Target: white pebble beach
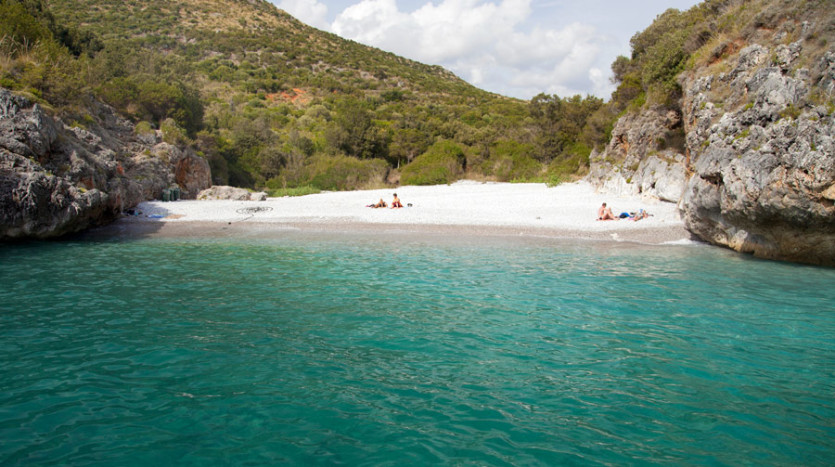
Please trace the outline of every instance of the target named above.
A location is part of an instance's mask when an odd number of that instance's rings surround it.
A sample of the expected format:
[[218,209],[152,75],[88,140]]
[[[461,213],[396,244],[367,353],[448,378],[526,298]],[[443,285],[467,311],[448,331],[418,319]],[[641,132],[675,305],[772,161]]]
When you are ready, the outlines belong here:
[[[649,244],[686,243],[694,241],[683,225],[675,204],[638,197],[597,193],[590,183],[582,181],[550,187],[544,184],[461,181],[449,185],[427,186],[403,186],[396,188],[339,192],[328,192],[296,197],[269,198],[265,201],[189,200],[143,202],[137,208],[138,214],[123,219],[118,223],[122,229],[138,229],[149,235],[166,236],[190,236],[211,235],[212,231],[269,233],[290,230],[313,230],[329,232],[431,232],[454,235],[523,235],[544,237],[625,241]],[[615,214],[645,210],[652,216],[638,221],[626,220],[597,221],[597,211],[604,201]],[[395,192],[405,207],[397,209],[367,207],[383,198],[389,205]]]

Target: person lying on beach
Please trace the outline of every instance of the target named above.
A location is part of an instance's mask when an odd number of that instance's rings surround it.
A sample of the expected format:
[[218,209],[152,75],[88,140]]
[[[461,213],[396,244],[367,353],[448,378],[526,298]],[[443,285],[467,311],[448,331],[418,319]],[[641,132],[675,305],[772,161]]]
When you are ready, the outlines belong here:
[[635,215],[631,215],[630,218],[631,220],[636,221],[646,218],[650,217],[650,214],[645,211],[646,210],[641,209],[636,213],[633,214]]
[[366,207],[379,208],[383,208],[387,207],[387,205],[385,201],[381,198],[378,202],[379,203],[369,205]]
[[611,208],[607,207],[607,204],[604,202],[598,211],[598,216],[597,220],[614,220],[618,219],[613,215]]
[[391,204],[391,207],[392,209],[397,208],[401,208],[403,207],[396,193],[395,194],[394,192],[393,197],[394,198]]

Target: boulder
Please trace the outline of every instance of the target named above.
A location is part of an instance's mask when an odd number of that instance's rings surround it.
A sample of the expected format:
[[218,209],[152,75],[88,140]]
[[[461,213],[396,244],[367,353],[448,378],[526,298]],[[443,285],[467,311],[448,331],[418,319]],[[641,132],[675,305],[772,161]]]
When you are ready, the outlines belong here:
[[267,198],[267,194],[263,192],[251,192],[243,188],[232,187],[230,186],[212,186],[212,187],[204,190],[197,194],[197,200],[226,200],[249,201],[265,201]]

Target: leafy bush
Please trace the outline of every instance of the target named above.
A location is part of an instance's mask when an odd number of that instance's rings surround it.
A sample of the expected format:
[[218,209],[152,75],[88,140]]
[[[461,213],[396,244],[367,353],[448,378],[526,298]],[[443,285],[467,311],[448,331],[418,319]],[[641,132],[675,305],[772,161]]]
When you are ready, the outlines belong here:
[[81,64],[69,52],[64,44],[54,36],[53,30],[59,30],[69,34],[68,30],[58,26],[39,0],[31,0],[24,2],[13,0],[0,1],[0,64],[0,82],[5,87],[26,92],[53,105],[63,105],[80,101],[82,96],[78,89],[85,86],[85,80],[80,80],[78,76],[80,71],[86,63]]
[[607,133],[613,127],[616,116],[611,110],[611,106],[606,106],[601,99],[591,96],[583,98],[578,95],[566,98],[541,94],[531,99],[531,115],[537,123],[537,130],[535,142],[538,152],[534,155],[541,161],[547,163],[556,160],[572,158],[578,147],[603,147],[607,141]]
[[43,40],[52,40],[52,35],[48,28],[43,25],[28,11],[24,5],[16,1],[1,1],[0,6],[0,38],[4,39],[0,44],[3,48],[3,52],[14,57],[21,53],[27,52],[28,47],[34,46],[36,42]]
[[154,130],[152,124],[146,121],[139,121],[135,126],[134,130],[134,134],[139,136],[146,135],[150,135],[154,133]]
[[160,77],[138,75],[136,76],[115,78],[105,83],[100,87],[99,91],[106,101],[121,111],[138,119],[152,121],[160,125],[165,118],[173,118],[179,126],[185,130],[189,135],[193,135],[201,129],[204,112],[203,105],[199,97],[199,93],[193,88],[183,83],[171,82]]
[[363,102],[352,99],[344,99],[336,102],[336,110],[333,124],[325,136],[332,147],[349,155],[361,158],[386,158],[388,154],[388,147],[389,143],[386,133],[373,121],[374,114],[368,101]]
[[398,165],[401,163],[408,163],[428,149],[431,143],[430,136],[425,132],[412,128],[406,128],[404,129],[398,129],[393,131],[389,152],[389,159]]
[[485,175],[494,177],[499,181],[512,181],[529,180],[537,176],[542,169],[542,165],[533,156],[535,152],[534,146],[530,144],[524,144],[514,141],[505,140],[494,143],[490,148],[489,157],[481,163],[481,172]]
[[586,173],[589,166],[589,156],[591,152],[590,148],[581,143],[577,143],[569,148],[563,153],[562,157],[555,159],[547,166],[546,173],[546,177],[564,179],[579,175]]
[[272,178],[267,183],[267,190],[270,197],[287,197],[304,196],[306,195],[320,193],[321,189],[308,185],[299,187],[287,188],[282,185],[282,181],[278,178]]
[[426,185],[449,184],[456,180],[465,170],[466,158],[462,148],[452,141],[443,140],[434,144],[423,154],[419,156],[410,164],[403,168],[401,176],[401,183],[405,185]]
[[306,166],[307,178],[307,184],[322,190],[352,190],[382,184],[388,169],[385,161],[378,159],[361,160],[351,157],[338,155],[334,156],[319,155],[311,158]]
[[160,127],[163,137],[163,141],[173,145],[188,145],[190,142],[185,132],[177,123],[174,119],[168,118],[161,122]]

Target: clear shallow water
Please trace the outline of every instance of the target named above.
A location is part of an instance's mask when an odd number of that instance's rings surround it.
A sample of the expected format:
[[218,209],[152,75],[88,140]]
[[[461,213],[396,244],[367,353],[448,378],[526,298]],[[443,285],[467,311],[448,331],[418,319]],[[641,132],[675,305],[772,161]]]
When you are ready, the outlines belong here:
[[483,239],[479,244],[404,236],[393,239],[290,234],[274,239],[159,239],[33,243],[0,246],[0,465],[238,465],[299,464],[398,465],[411,464],[534,465],[680,464],[831,465],[835,459],[835,274],[833,270],[758,261],[708,247],[659,247]]

